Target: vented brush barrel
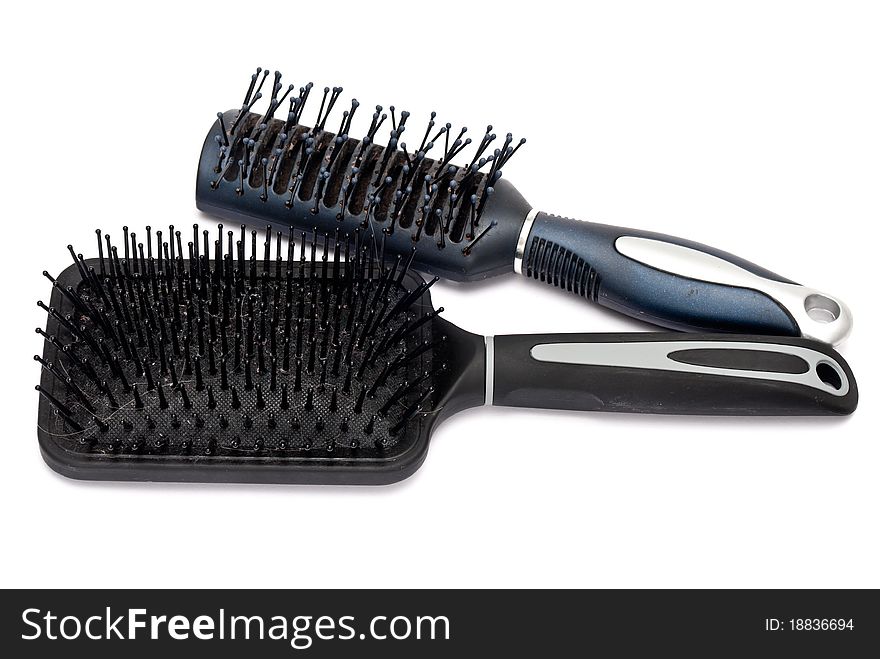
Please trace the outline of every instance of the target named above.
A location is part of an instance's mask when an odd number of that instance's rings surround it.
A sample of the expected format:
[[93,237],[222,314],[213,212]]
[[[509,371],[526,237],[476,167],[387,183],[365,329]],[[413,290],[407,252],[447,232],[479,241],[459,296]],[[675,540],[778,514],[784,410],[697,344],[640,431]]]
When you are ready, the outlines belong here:
[[[478,280],[512,271],[515,245],[530,206],[511,184],[500,178],[487,194],[487,175],[479,172],[470,176],[459,167],[444,168],[443,162],[425,158],[406,172],[407,157],[401,149],[386,157],[387,149],[358,139],[339,139],[336,134],[300,125],[285,129],[285,122],[273,118],[263,130],[254,130],[261,116],[251,113],[242,120],[244,134],[258,134],[253,146],[248,146],[243,138],[231,140],[223,157],[216,138],[235,123],[238,112],[233,110],[219,117],[207,135],[200,158],[196,190],[196,204],[200,210],[233,222],[257,226],[270,224],[332,234],[337,230],[372,229],[378,241],[385,241],[386,253],[409,254],[414,246],[419,246],[412,264],[421,271],[455,281]],[[445,179],[446,195],[435,190],[431,199],[425,201],[425,188],[431,188],[441,178]],[[453,181],[457,197],[454,206],[447,190]],[[317,134],[308,148],[304,140],[306,134]],[[482,198],[484,206],[481,218],[476,215]],[[415,165],[415,156],[409,153],[409,161]]]

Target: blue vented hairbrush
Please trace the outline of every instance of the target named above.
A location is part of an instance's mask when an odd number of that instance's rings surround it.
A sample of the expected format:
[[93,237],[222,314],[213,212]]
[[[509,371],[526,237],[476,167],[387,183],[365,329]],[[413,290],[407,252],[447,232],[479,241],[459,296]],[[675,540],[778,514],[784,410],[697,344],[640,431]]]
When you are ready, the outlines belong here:
[[[437,126],[433,112],[425,130],[411,128],[409,112],[376,106],[364,138],[353,137],[353,121],[360,104],[355,100],[327,127],[343,88],[324,88],[314,120],[307,120],[305,109],[314,89],[311,83],[298,89],[283,85],[277,71],[266,94],[262,93],[270,71],[256,70],[239,109],[218,114],[201,152],[196,189],[197,206],[205,212],[258,227],[269,223],[324,233],[350,232],[359,227],[381,235],[386,254],[408,255],[414,243],[420,245],[412,266],[424,272],[457,281],[475,281],[514,270],[626,314],[669,328],[809,337],[835,345],[848,335],[852,321],[848,307],[837,298],[798,284],[726,252],[681,238],[559,217],[533,209],[501,172],[525,140],[496,137],[491,126],[474,140],[448,124]],[[379,130],[390,125],[390,137],[380,139]]]

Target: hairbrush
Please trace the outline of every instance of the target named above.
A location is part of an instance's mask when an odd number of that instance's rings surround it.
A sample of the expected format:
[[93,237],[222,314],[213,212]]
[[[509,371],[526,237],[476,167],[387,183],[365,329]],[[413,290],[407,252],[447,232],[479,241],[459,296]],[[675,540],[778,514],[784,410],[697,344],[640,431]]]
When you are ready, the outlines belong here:
[[[456,281],[479,280],[513,270],[628,315],[674,329],[804,336],[837,345],[850,331],[852,320],[846,305],[834,297],[800,285],[728,253],[692,241],[655,233],[569,219],[534,210],[501,172],[526,140],[497,139],[491,125],[474,141],[448,123],[438,127],[433,111],[425,131],[417,130],[409,146],[403,135],[411,126],[409,113],[376,106],[363,139],[354,138],[351,125],[360,104],[353,99],[336,126],[327,123],[341,95],[342,87],[324,88],[315,122],[306,122],[304,110],[314,85],[284,87],[276,71],[265,110],[257,111],[269,71],[256,70],[239,109],[218,114],[202,148],[197,178],[196,203],[201,210],[233,221],[261,225],[268,223],[333,233],[372,225],[381,232],[388,253],[407,255],[415,242],[421,247],[413,264],[418,270]],[[378,134],[383,125],[391,125],[387,143]],[[286,118],[275,117],[286,105]],[[471,157],[463,155],[473,142]]]
[[429,299],[432,283],[412,271],[415,249],[406,257],[385,254],[369,232],[284,236],[268,227],[265,234],[217,230],[216,238],[195,226],[185,249],[180,230],[154,231],[147,227],[143,243],[125,227],[123,253],[97,230],[98,257],[87,260],[68,245],[74,263],[52,282],[51,304],[38,303],[48,314],[43,355],[34,357],[42,366],[38,435],[44,459],[59,473],[80,479],[383,484],[407,477],[422,463],[435,425],[458,410],[486,404],[599,411],[737,415],[839,415],[852,413],[857,403],[856,383],[846,362],[828,345],[804,338],[661,333],[520,335],[485,337],[466,332],[442,318]]

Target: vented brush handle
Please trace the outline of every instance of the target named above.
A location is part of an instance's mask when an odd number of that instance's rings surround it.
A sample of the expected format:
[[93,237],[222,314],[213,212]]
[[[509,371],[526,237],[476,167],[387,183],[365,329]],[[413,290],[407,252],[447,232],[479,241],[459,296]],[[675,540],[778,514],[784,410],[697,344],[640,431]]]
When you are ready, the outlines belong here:
[[573,292],[624,314],[675,329],[809,337],[834,345],[848,336],[852,322],[850,311],[841,301],[821,292],[799,285],[731,254],[694,242],[661,234],[575,220],[533,211],[529,213],[520,234],[515,257],[515,271]]
[[854,412],[858,399],[857,387],[849,366],[831,347],[812,340],[785,337],[705,335],[664,333],[630,333],[626,334],[516,335],[487,337],[486,404],[521,407],[647,413],[717,415],[845,415]]

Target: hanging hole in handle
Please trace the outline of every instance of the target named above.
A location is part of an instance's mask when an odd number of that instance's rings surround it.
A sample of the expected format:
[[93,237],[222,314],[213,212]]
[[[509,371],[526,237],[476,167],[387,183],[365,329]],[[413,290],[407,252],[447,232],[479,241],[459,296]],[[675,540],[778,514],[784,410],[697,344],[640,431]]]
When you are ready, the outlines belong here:
[[839,304],[834,300],[824,295],[818,294],[810,294],[804,301],[804,307],[807,314],[811,319],[819,323],[826,324],[833,322],[839,318],[841,314],[841,309]]
[[832,388],[839,391],[841,388],[843,383],[841,375],[835,367],[828,362],[819,362],[816,366],[816,374],[823,383]]

